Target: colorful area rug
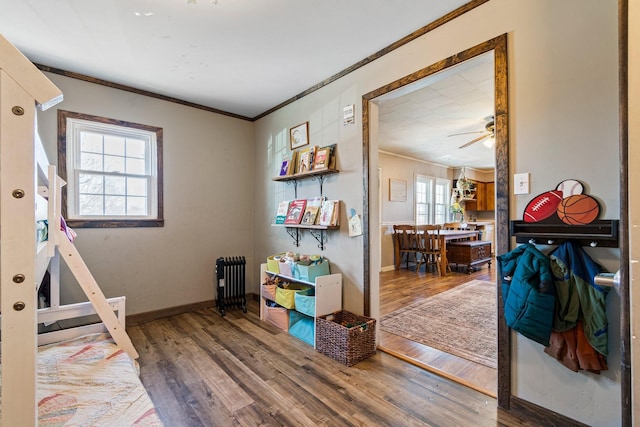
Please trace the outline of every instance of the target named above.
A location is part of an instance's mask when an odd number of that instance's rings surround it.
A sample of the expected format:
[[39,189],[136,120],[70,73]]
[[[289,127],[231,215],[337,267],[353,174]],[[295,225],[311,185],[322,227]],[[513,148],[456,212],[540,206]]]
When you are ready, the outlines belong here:
[[391,333],[492,368],[497,368],[497,321],[495,284],[487,281],[473,280],[455,288],[395,311],[382,317],[380,323],[381,330]]

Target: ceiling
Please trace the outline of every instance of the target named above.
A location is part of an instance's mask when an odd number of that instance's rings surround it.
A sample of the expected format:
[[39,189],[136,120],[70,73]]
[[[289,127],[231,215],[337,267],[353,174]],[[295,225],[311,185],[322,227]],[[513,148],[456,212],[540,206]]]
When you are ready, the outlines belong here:
[[[465,4],[469,0],[325,0],[320,2],[308,0],[0,0],[0,32],[33,62],[167,96],[251,119],[287,101]],[[468,109],[475,122],[463,118],[460,109],[467,109],[460,93],[445,86],[461,80],[470,86],[479,85],[473,96],[488,90],[487,85],[464,76],[455,77],[435,83],[441,87],[417,93],[404,102],[397,98],[380,102],[385,113],[383,131],[389,134],[381,149],[448,165],[443,149],[428,141],[427,133],[438,129],[438,141],[442,141],[442,135],[478,129],[487,113],[476,106]],[[411,110],[400,109],[402,103],[417,107]],[[446,142],[449,147],[457,145],[452,136]],[[445,122],[452,119],[452,127],[445,129]],[[444,110],[441,104],[457,103]],[[464,151],[471,153],[480,143]],[[441,105],[432,104],[434,95]],[[473,105],[481,101],[469,99]]]
[[493,145],[487,146],[493,140],[489,137],[465,147],[461,147],[475,138],[491,134],[484,128],[494,115],[494,59],[493,52],[488,52],[378,98],[379,112],[379,125],[378,142],[380,150],[451,167],[470,167],[482,170],[493,169],[495,162],[495,151]]

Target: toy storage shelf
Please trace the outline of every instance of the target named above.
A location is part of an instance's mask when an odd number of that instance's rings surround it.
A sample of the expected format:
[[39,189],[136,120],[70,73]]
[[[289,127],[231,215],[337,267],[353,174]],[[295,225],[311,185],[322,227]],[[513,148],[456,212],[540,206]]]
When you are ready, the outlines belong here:
[[563,223],[526,223],[523,221],[510,221],[510,232],[511,236],[516,237],[516,243],[527,243],[557,245],[569,240],[578,241],[582,246],[601,247],[619,247],[618,220],[598,220],[586,225],[570,225]]
[[[281,327],[281,329],[286,330],[292,335],[315,347],[316,347],[315,337],[316,325],[316,320],[318,316],[326,315],[342,309],[342,275],[339,273],[320,276],[316,277],[314,282],[306,281],[268,271],[266,263],[260,265],[261,284],[264,284],[268,278],[280,277],[294,283],[297,283],[313,287],[315,291],[315,305],[313,313],[304,313],[294,309],[282,309],[286,310],[287,328]],[[266,303],[272,300],[265,297],[261,288],[260,297],[260,319],[264,321],[267,320],[268,310]]]

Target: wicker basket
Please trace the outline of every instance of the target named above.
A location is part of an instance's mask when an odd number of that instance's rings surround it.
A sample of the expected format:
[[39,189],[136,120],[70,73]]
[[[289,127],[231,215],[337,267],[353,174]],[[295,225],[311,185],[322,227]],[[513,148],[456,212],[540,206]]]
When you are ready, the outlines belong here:
[[375,343],[375,319],[356,315],[345,310],[341,310],[328,315],[318,316],[316,320],[316,350],[347,366],[351,366],[375,354],[376,350]]

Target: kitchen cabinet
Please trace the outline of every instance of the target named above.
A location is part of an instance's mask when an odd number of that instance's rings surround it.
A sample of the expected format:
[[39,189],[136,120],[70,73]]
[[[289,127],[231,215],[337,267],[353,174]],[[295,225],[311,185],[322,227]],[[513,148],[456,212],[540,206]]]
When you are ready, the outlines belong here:
[[490,211],[495,210],[495,186],[494,182],[475,182],[475,199],[465,199],[465,211]]

